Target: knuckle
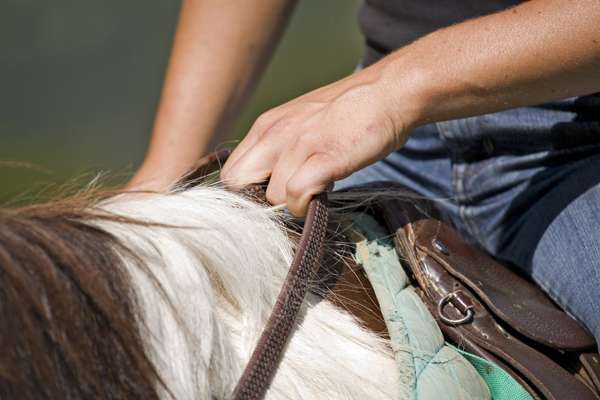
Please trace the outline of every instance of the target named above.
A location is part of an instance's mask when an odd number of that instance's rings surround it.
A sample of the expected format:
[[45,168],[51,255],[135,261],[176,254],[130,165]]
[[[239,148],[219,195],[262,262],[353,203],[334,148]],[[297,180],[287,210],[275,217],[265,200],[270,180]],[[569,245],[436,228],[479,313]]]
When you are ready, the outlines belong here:
[[290,125],[289,121],[285,118],[280,118],[272,123],[270,127],[272,131],[282,131],[286,129]]
[[285,200],[278,192],[278,191],[271,186],[270,184],[266,192],[266,197],[267,201],[271,204],[276,205],[283,203]]
[[296,145],[299,146],[307,148],[311,148],[314,146],[319,144],[319,141],[317,137],[313,134],[308,133],[304,133],[304,134],[299,135],[296,140]]
[[271,112],[267,111],[259,116],[255,121],[252,126],[251,130],[256,132],[260,136],[262,136],[268,132],[271,128],[276,120],[272,114],[271,116]]
[[280,135],[284,132],[288,130],[289,122],[285,119],[282,118],[271,123],[270,124],[264,131],[264,136],[273,136]]
[[293,179],[292,179],[287,182],[286,187],[286,194],[290,197],[297,199],[301,197],[306,190],[304,186],[303,182]]
[[273,119],[271,112],[267,111],[258,116],[254,124],[258,127],[265,127],[269,125]]

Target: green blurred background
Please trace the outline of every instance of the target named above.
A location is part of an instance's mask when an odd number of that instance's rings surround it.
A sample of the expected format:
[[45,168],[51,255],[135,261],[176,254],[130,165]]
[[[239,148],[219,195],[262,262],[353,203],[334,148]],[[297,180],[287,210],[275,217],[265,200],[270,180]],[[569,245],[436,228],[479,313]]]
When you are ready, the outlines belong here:
[[[163,0],[2,0],[0,7],[0,203],[21,203],[39,199],[42,188],[78,177],[81,185],[99,171],[109,171],[115,179],[125,181],[141,161],[147,145],[177,17],[179,2]],[[362,42],[356,23],[359,0],[302,0],[298,4],[286,33],[259,87],[232,132],[233,137],[241,137],[261,112],[309,90],[351,73],[360,58]]]

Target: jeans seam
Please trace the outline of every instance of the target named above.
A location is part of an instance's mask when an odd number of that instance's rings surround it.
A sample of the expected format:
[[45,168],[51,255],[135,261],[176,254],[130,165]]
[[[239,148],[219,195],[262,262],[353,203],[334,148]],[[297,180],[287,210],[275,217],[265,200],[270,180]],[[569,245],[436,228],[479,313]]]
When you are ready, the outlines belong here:
[[464,227],[469,235],[478,242],[480,243],[480,230],[474,222],[471,213],[471,209],[468,204],[470,200],[465,188],[465,177],[468,165],[462,162],[461,164],[453,165],[452,176],[453,184],[453,188],[457,196],[458,213]]
[[456,129],[467,131],[470,129],[465,120],[456,120],[443,123],[435,123],[440,135],[440,139],[445,142],[450,153],[451,163],[451,172],[452,188],[454,192],[458,211],[458,215],[467,234],[480,243],[480,230],[473,220],[471,212],[472,211],[468,204],[471,200],[467,193],[466,187],[466,178],[468,175],[469,164],[459,155],[465,151],[465,144],[454,143],[455,147],[446,140],[451,137],[447,124],[452,123],[457,124]]
[[463,218],[471,236],[479,243],[482,245],[486,245],[481,240],[482,235],[481,234],[478,226],[474,222],[472,217],[471,210],[468,206],[463,206],[464,210],[461,214],[464,214]]

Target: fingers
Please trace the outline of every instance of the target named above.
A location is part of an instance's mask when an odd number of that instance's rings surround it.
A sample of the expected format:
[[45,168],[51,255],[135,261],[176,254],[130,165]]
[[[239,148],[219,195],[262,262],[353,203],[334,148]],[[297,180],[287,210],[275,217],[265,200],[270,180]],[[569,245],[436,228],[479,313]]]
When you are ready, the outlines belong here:
[[314,149],[311,143],[301,136],[294,141],[294,145],[288,148],[282,153],[273,169],[267,190],[266,196],[268,201],[272,204],[276,205],[286,203],[287,199],[286,186],[289,180],[310,156]]
[[282,141],[275,145],[267,140],[261,140],[252,147],[231,167],[230,172],[232,181],[239,182],[243,180],[255,182],[267,176],[265,170],[269,172],[271,176],[267,190],[267,199],[271,204],[276,205],[287,203],[288,210],[294,215],[300,217],[305,215],[310,201],[314,195],[326,189],[337,178],[336,171],[340,170],[334,159],[324,152],[319,152],[323,144],[319,141],[317,136],[305,134],[297,137],[292,146]]
[[221,172],[221,179],[228,186],[234,188],[239,188],[251,183],[255,183],[265,181],[270,175],[274,165],[276,164],[283,149],[286,145],[286,141],[281,128],[275,127],[276,122],[263,132],[258,129],[265,129],[263,125],[258,127],[253,131],[249,133],[247,138],[238,146],[229,158]]
[[222,169],[222,175],[228,175],[233,166],[251,149],[261,140],[264,136],[279,120],[281,116],[277,109],[274,109],[264,113],[257,118],[244,138],[236,147],[225,164]]
[[317,194],[326,190],[329,185],[335,180],[339,178],[335,172],[337,168],[335,162],[327,153],[317,153],[310,156],[296,171],[289,179],[286,184],[285,189],[287,201],[287,208],[292,214],[298,217],[306,215],[307,210],[310,200]]
[[[298,121],[302,121],[308,118],[311,114],[311,110],[318,109],[321,105],[309,102],[299,103],[303,97],[299,97],[264,113],[258,117],[245,137],[235,149],[222,169],[222,176],[228,176],[231,178],[238,174],[231,172],[234,170],[238,171],[239,161],[255,151],[255,146],[262,142],[281,146],[280,151],[293,142],[294,138],[300,134]],[[294,117],[287,117],[291,114]]]
[[221,180],[226,186],[235,189],[241,188],[249,184],[263,182],[271,175],[272,168],[278,160],[278,155],[275,149],[264,142],[259,142],[252,146],[237,160],[228,160],[225,166],[226,168],[222,169],[220,174]]

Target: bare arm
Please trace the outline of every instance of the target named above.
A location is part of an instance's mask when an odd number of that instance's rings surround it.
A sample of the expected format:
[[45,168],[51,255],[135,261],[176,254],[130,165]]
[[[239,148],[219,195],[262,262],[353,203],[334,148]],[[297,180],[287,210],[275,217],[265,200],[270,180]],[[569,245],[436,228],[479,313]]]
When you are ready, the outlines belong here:
[[537,0],[528,2],[500,13],[487,16],[435,32],[390,57],[389,74],[397,74],[396,84],[403,85],[407,71],[413,71],[415,88],[419,94],[416,99],[421,102],[416,123],[444,120],[482,114],[520,106],[536,104],[568,97],[600,92],[600,0]]
[[316,90],[269,111],[261,116],[226,164],[222,176],[232,187],[271,176],[267,197],[274,204],[286,203],[293,214],[302,215],[312,195],[324,189],[329,184],[387,155],[405,142],[411,129],[425,123],[475,115],[572,96],[590,94],[600,90],[600,0],[533,0],[502,12],[464,22],[435,32],[393,53],[377,63],[340,81]]
[[228,122],[236,113],[249,93],[272,52],[293,7],[295,0],[183,0],[175,39],[152,135],[151,143],[143,165],[128,186],[159,190],[166,187],[188,170],[199,157],[204,154],[211,141],[218,135],[222,138]]

